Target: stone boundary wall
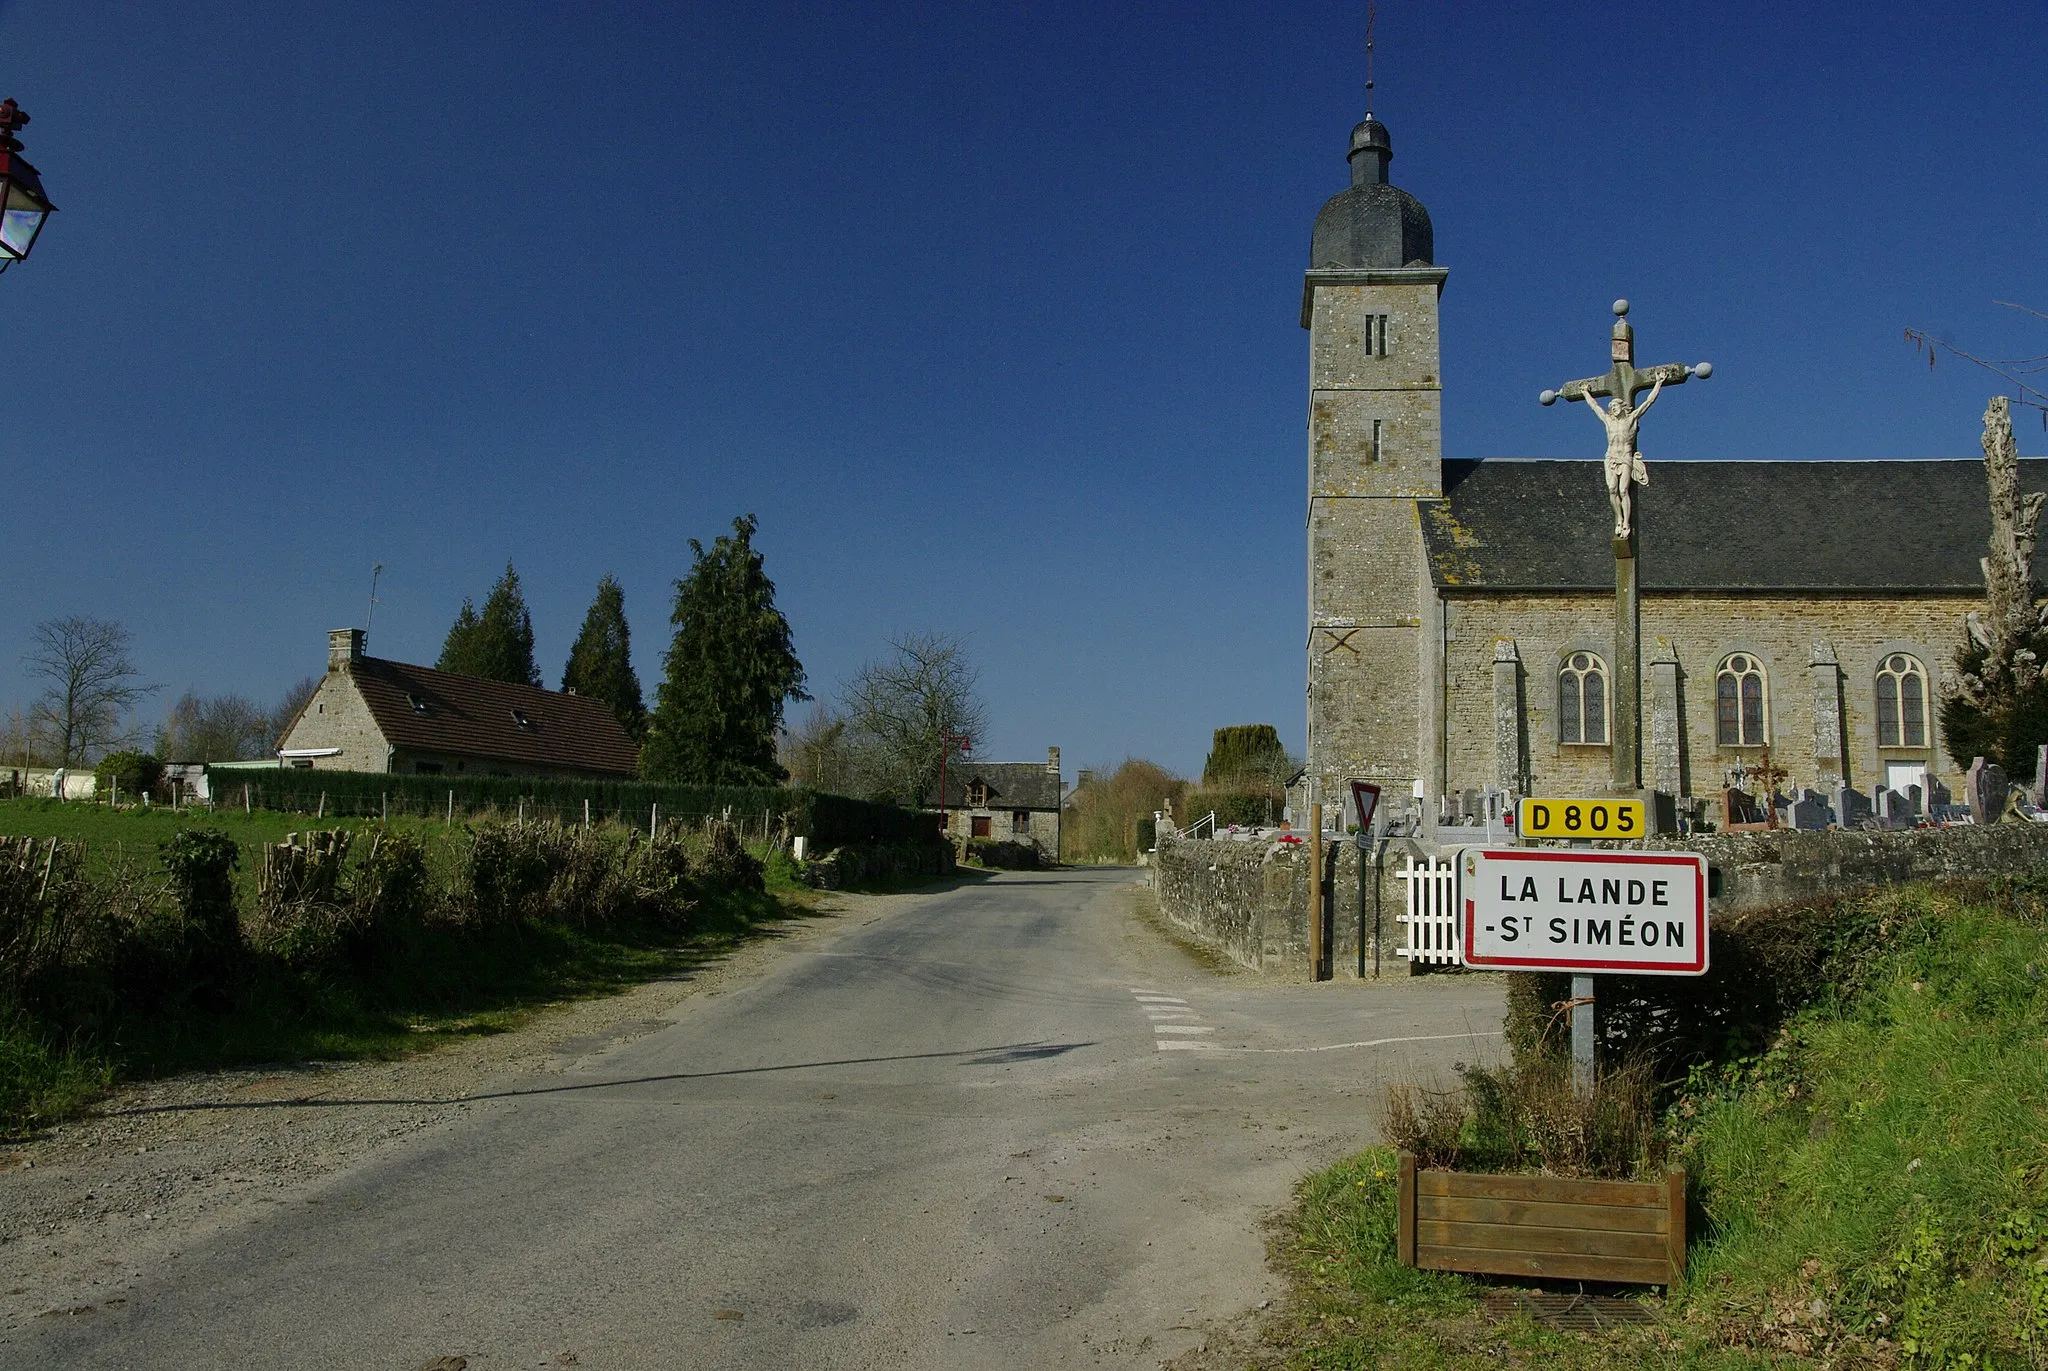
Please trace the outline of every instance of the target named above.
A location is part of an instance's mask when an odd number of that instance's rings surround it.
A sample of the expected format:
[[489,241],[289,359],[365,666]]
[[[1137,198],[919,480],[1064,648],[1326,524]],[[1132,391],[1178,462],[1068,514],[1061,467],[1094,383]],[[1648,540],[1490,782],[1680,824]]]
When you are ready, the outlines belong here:
[[[1162,913],[1172,924],[1252,970],[1308,973],[1308,851],[1305,845],[1166,837],[1152,856],[1152,879]],[[1363,937],[1368,977],[1373,973],[1377,887],[1381,974],[1406,976],[1411,966],[1391,951],[1402,944],[1404,931],[1396,916],[1405,908],[1406,884],[1397,877],[1405,853],[1423,854],[1421,846],[1397,839],[1389,843],[1383,869],[1364,891]],[[1330,839],[1325,848],[1326,897],[1333,899],[1333,969],[1338,978],[1356,975],[1361,934],[1358,880],[1359,853],[1350,841]]]
[[[1709,860],[1713,911],[1770,906],[1812,896],[1892,883],[2017,873],[2048,866],[2048,825],[2008,822],[1994,825],[1883,831],[1837,830],[1715,834],[1661,839],[1642,844],[1605,843],[1599,847],[1701,852]],[[1166,837],[1152,859],[1152,878],[1162,914],[1176,926],[1252,970],[1308,974],[1308,845]],[[1389,842],[1378,877],[1365,885],[1363,921],[1359,918],[1358,852],[1349,839],[1326,834],[1324,880],[1332,912],[1333,972],[1338,979],[1355,975],[1362,931],[1368,977],[1373,973],[1376,892],[1380,975],[1409,975],[1414,968],[1396,953],[1406,936],[1397,916],[1405,910],[1406,883],[1398,877],[1406,856],[1439,856],[1467,844],[1395,838]]]
[[1843,830],[1715,834],[1655,841],[1659,850],[1700,852],[1709,858],[1714,911],[1770,906],[1810,896],[1884,884],[1972,876],[2013,874],[2048,865],[2048,825],[2005,821],[1992,825],[1881,831]]

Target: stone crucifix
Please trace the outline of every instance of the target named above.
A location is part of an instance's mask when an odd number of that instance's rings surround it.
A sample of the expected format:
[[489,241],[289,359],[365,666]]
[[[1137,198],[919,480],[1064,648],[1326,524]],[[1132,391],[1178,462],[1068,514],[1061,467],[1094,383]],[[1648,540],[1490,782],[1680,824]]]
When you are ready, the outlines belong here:
[[[1634,333],[1627,317],[1630,302],[1621,298],[1612,304],[1616,320],[1612,330],[1609,373],[1573,381],[1539,394],[1540,403],[1549,407],[1559,398],[1584,402],[1600,421],[1608,438],[1602,473],[1614,519],[1612,547],[1616,564],[1616,618],[1612,734],[1613,785],[1617,791],[1632,792],[1641,789],[1640,614],[1637,568],[1638,531],[1632,510],[1632,486],[1649,484],[1649,474],[1638,447],[1639,422],[1665,386],[1712,376],[1711,364],[1664,364],[1638,370],[1634,364]],[[1636,396],[1646,389],[1651,395],[1638,406]]]

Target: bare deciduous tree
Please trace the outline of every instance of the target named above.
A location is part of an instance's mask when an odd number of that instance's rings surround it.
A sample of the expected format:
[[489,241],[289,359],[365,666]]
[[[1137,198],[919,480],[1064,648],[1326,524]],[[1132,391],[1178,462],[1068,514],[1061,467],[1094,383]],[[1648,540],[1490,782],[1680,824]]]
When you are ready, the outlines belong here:
[[303,677],[287,688],[268,718],[268,744],[263,755],[270,755],[272,749],[280,745],[283,734],[295,723],[322,683],[323,677],[317,673]]
[[[2048,371],[2048,356],[1996,359],[1978,356],[1924,330],[1907,327],[1904,337],[1926,355],[1931,370],[1935,363],[1937,352],[1942,351],[1990,371],[2013,385],[2018,393],[2012,402],[2030,406],[2042,412],[2044,427],[2048,427],[2048,393],[2023,378],[2038,376]],[[2048,315],[2027,306],[2005,301],[1993,301],[1999,305],[2041,318]]]
[[122,717],[135,703],[159,687],[141,684],[130,654],[132,636],[124,625],[85,615],[43,620],[33,631],[33,646],[24,661],[31,675],[47,684],[32,710],[36,724],[45,731],[62,766],[80,765],[118,739]]
[[795,727],[784,731],[779,741],[779,759],[794,783],[821,791],[850,795],[862,793],[847,717],[825,704],[819,704]]
[[182,762],[215,762],[252,760],[271,755],[273,734],[270,717],[255,702],[236,694],[202,697],[190,690],[173,703],[157,736],[155,752],[163,760]]
[[960,638],[944,634],[911,634],[892,640],[890,655],[861,667],[843,688],[842,700],[864,788],[871,795],[885,795],[920,807],[936,794],[942,752],[957,758],[961,737],[978,738],[987,728],[986,710],[977,692],[978,675]]

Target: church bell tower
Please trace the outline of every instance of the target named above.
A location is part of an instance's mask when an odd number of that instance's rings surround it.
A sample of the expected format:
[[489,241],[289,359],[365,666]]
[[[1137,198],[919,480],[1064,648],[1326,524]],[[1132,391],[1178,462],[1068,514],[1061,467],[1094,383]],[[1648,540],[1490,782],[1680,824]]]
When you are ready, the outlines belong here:
[[1442,624],[1423,553],[1418,502],[1442,497],[1438,300],[1448,272],[1433,263],[1433,225],[1420,201],[1386,181],[1392,151],[1388,128],[1369,114],[1350,134],[1351,186],[1326,202],[1315,222],[1300,318],[1310,337],[1308,448],[1307,780],[1310,800],[1338,803],[1350,778],[1377,780],[1397,805],[1418,779],[1433,803],[1441,788]]

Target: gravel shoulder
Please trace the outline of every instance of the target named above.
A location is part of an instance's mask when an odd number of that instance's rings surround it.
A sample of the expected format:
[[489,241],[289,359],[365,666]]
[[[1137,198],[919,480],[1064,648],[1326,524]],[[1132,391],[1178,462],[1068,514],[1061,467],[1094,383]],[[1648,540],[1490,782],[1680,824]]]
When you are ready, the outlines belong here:
[[761,977],[789,947],[833,937],[888,916],[931,892],[874,896],[842,893],[685,972],[613,995],[552,1005],[513,1031],[470,1039],[401,1060],[292,1065],[194,1074],[124,1086],[90,1115],[0,1152],[0,1330],[13,1330],[36,1318],[80,1318],[122,1305],[132,1283],[193,1245],[276,1206],[305,1203],[313,1182],[407,1138],[450,1126],[472,1107],[463,1101],[507,1083],[567,1072],[591,1055],[663,1027],[687,999],[731,993]]

